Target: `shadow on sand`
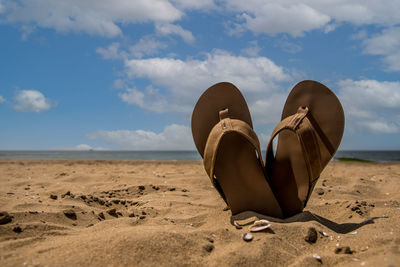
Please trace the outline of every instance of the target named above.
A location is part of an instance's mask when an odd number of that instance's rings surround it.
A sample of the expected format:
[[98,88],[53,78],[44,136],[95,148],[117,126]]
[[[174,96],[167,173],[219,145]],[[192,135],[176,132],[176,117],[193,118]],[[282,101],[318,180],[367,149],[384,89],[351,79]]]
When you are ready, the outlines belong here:
[[246,211],[238,214],[231,217],[230,221],[232,225],[236,224],[242,226],[252,225],[255,220],[265,219],[272,222],[281,223],[287,223],[302,222],[315,221],[337,233],[344,234],[354,231],[363,226],[369,224],[373,224],[376,219],[387,218],[387,216],[375,217],[365,220],[359,223],[343,223],[339,224],[320,216],[307,211],[302,212],[291,217],[285,219],[281,219],[263,215],[255,212],[250,211]]

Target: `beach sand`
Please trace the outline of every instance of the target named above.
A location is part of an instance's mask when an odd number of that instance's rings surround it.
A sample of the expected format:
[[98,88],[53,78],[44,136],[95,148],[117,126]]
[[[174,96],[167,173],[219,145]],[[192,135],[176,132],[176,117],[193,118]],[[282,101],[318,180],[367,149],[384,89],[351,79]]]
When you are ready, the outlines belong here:
[[[157,266],[315,266],[400,266],[400,163],[387,163],[331,162],[323,172],[306,209],[303,213],[283,221],[269,218],[272,224],[268,231],[253,233],[254,239],[246,243],[242,238],[242,234],[248,232],[248,226],[237,230],[231,223],[231,213],[210,182],[200,161],[163,162],[74,160],[2,159],[0,163],[0,220],[0,266]],[[251,223],[254,214],[249,213],[234,217],[242,224]],[[315,244],[305,241],[312,226],[317,231]],[[8,223],[5,211],[12,217]]]

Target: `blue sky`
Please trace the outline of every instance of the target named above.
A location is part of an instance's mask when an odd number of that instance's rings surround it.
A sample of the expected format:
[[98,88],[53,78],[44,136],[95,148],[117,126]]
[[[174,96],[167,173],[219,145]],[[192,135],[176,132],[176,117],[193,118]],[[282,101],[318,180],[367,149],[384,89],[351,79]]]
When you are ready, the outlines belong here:
[[308,1],[170,0],[69,0],[0,0],[0,149],[75,149],[194,150],[190,127],[191,112],[196,101],[203,91],[216,82],[227,81],[234,83],[244,94],[251,111],[255,128],[265,149],[271,131],[279,121],[284,102],[291,88],[299,81],[309,79],[320,81],[332,89],[342,102],[346,117],[346,127],[341,149],[400,149],[400,1],[342,1]]

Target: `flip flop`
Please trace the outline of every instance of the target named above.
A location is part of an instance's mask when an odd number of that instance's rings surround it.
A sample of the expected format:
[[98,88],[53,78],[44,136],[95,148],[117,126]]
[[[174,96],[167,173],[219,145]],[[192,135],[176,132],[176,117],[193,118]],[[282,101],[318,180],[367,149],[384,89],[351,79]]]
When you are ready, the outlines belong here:
[[[344,129],[344,113],[341,105],[335,94],[327,87],[316,81],[307,80],[299,83],[292,89],[286,101],[282,115],[282,121],[277,125],[272,134],[267,148],[266,163],[266,172],[273,190],[286,217],[301,212],[305,206],[322,171],[332,158],[340,144]],[[275,157],[273,151],[273,140],[279,134]]]
[[230,208],[233,215],[248,210],[275,217],[282,217],[282,213],[279,205],[265,177],[264,172],[259,141],[253,129],[249,110],[244,98],[238,89],[231,83],[223,82],[212,86],[203,93],[196,104],[192,116],[192,132],[194,141],[198,151],[202,157],[205,169],[212,183]]

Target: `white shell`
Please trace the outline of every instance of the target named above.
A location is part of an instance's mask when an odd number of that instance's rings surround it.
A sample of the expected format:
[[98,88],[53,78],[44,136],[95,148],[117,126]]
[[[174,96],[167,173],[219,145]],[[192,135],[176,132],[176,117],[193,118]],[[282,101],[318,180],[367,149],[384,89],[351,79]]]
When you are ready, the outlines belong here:
[[257,232],[262,231],[270,227],[271,225],[269,221],[267,220],[262,219],[262,220],[255,221],[249,228],[249,231],[252,232]]
[[247,243],[248,242],[253,240],[253,235],[249,233],[245,233],[242,235],[243,241],[244,239]]

